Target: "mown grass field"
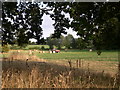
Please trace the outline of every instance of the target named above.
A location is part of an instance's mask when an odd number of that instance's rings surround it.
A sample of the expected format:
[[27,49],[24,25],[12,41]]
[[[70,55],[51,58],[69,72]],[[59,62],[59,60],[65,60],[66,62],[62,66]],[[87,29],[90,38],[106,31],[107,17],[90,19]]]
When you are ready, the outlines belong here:
[[[69,50],[66,52],[63,50],[62,49],[60,53],[51,53],[53,54],[48,53],[44,53],[34,52],[34,54],[40,58],[44,59],[53,60],[70,60],[83,59],[93,61],[93,60],[96,61],[118,61],[118,51],[102,51],[101,55],[97,55],[97,51],[95,51],[89,52],[88,50],[84,50],[72,49],[74,50]],[[49,47],[48,45],[29,45],[26,47],[21,49],[24,50],[21,52],[28,52],[30,50],[35,50],[33,49],[37,50],[40,50],[42,46],[44,46],[45,49],[48,49]],[[15,49],[19,50],[21,48],[19,47],[15,45],[16,46],[10,46],[8,47],[12,50],[17,50]],[[3,54],[5,55],[0,54],[0,57],[7,56],[9,55],[7,54]],[[47,51],[49,50],[44,50]]]
[[[64,59],[69,60],[83,59],[87,60],[102,61],[118,61],[118,52],[116,51],[102,51],[101,55],[97,55],[97,51],[90,52],[87,50],[69,50],[66,52],[63,50],[62,49],[60,53],[43,53],[35,52],[34,50],[34,55],[35,55],[42,59],[55,60],[63,60],[61,59],[66,60]],[[8,53],[9,54],[5,53],[7,54],[0,54],[0,57],[7,56],[10,54]],[[30,51],[29,50],[24,50],[21,52],[25,53]],[[44,50],[47,51],[49,50]]]
[[52,60],[64,59],[68,60],[69,58],[69,60],[82,59],[88,60],[103,61],[118,61],[118,52],[112,52],[114,51],[110,52],[111,51],[106,52],[102,52],[102,54],[101,55],[97,55],[96,51],[92,52],[86,51],[82,51],[78,50],[80,51],[77,51],[73,50],[75,51],[68,50],[68,52],[62,51],[59,53],[51,53],[53,54],[47,53],[36,53],[37,56],[44,59],[54,59]]

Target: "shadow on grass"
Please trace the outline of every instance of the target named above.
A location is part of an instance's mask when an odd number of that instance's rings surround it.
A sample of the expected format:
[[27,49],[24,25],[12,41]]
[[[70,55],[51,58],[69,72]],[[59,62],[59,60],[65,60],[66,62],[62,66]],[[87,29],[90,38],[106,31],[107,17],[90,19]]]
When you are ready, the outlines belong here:
[[4,76],[5,78],[4,73],[7,73],[8,70],[12,72],[13,70],[16,73],[20,73],[25,72],[26,74],[27,75],[23,77],[27,77],[29,75],[33,68],[37,67],[40,73],[44,76],[46,75],[46,72],[50,74],[52,78],[54,78],[60,75],[64,75],[66,78],[69,74],[71,76],[72,80],[79,85],[81,83],[85,83],[87,85],[93,84],[98,86],[109,87],[118,87],[115,84],[115,77],[112,77],[108,74],[103,73],[105,72],[96,72],[92,70],[79,68],[71,68],[67,66],[54,64],[52,63],[42,62],[32,61],[28,61],[26,64],[26,61],[18,60],[10,61],[6,58],[4,58],[2,62],[2,68],[3,78]]

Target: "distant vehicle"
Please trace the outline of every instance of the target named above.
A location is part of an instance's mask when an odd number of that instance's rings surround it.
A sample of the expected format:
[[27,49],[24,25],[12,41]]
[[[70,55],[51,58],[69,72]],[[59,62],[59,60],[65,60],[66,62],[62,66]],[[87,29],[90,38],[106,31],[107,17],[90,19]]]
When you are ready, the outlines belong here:
[[55,50],[56,53],[60,53],[60,50]]
[[52,52],[53,53],[60,53],[60,50],[53,49]]

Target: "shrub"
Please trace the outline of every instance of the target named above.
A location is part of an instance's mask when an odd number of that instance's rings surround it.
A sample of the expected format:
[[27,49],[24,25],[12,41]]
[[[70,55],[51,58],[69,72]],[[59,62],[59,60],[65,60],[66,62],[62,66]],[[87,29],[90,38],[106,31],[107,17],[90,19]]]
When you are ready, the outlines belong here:
[[41,50],[45,50],[45,47],[43,46],[42,45]]
[[6,54],[9,50],[9,46],[7,45],[3,45],[2,48],[2,52],[6,52]]

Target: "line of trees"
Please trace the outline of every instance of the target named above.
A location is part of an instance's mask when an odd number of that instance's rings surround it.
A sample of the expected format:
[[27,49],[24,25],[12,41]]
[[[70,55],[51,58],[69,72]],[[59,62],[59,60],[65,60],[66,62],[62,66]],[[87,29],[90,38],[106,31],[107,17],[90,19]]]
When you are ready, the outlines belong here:
[[52,35],[46,39],[46,44],[49,45],[50,49],[53,49],[55,45],[58,49],[63,49],[61,48],[68,49],[81,49],[79,50],[86,49],[94,49],[94,45],[93,45],[92,41],[86,42],[82,39],[80,38],[75,38],[70,34],[66,35],[68,36],[60,36],[60,38],[52,38]]

